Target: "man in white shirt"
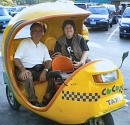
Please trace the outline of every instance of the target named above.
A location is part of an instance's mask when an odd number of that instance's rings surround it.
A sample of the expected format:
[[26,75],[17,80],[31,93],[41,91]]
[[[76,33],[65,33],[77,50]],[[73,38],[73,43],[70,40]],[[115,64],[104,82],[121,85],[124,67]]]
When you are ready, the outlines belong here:
[[[48,71],[51,67],[51,59],[47,48],[44,44],[40,42],[40,40],[43,34],[43,28],[41,24],[37,23],[33,23],[30,28],[30,30],[31,38],[24,39],[19,45],[14,56],[14,61],[16,68],[16,75],[19,80],[22,81],[26,91],[27,91],[28,95],[29,95],[29,99],[30,103],[36,106],[40,106],[38,100],[37,102],[37,97],[36,97],[34,89],[34,85],[33,80],[39,80],[39,82],[43,82],[46,81],[46,76]],[[50,98],[50,92],[51,86],[50,88],[48,84],[48,88],[45,96],[46,98]]]

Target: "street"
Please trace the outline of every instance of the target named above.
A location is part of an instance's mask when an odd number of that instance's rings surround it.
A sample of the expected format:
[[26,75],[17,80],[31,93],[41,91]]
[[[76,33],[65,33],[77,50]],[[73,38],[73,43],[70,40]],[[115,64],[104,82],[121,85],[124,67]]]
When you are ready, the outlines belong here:
[[[130,38],[126,38],[122,39],[119,38],[119,31],[118,24],[114,24],[113,27],[108,29],[108,31],[105,31],[101,29],[93,29],[89,28],[89,40],[88,45],[90,49],[88,55],[91,60],[95,59],[104,58],[111,60],[120,68],[122,57],[123,52],[130,51]],[[3,80],[2,71],[2,59],[0,56],[0,125],[59,125],[59,124],[42,117],[28,110],[21,106],[19,111],[14,111],[16,110],[11,109],[8,103],[6,96],[5,87],[6,87]],[[129,55],[124,62],[122,67],[121,70],[122,73],[124,78],[125,98],[126,102],[126,106],[123,108],[116,111],[112,113],[112,115],[114,119],[115,125],[130,125],[130,83],[129,85],[130,77],[130,72],[129,74],[130,66],[130,55]],[[0,31],[0,43],[2,40],[2,31]]]

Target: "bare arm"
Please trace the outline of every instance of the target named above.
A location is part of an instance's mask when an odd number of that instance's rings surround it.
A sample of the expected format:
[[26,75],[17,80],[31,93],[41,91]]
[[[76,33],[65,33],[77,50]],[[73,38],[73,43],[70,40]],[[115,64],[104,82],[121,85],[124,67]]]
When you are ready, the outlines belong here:
[[21,70],[21,71],[25,69],[21,62],[19,58],[14,58],[14,62],[15,66]]
[[[45,70],[43,70],[40,76],[39,81],[42,82],[46,81],[46,75],[47,71]],[[51,67],[51,60],[49,60],[45,61],[45,65],[44,63],[45,68],[43,68],[49,70]]]
[[87,51],[83,51],[82,58],[81,56],[80,62],[83,62],[84,65],[87,58]]
[[50,69],[51,67],[51,60],[49,60],[45,61],[45,65],[44,63],[45,69]]
[[75,61],[74,62],[73,66],[74,64],[74,68],[78,68],[84,64],[85,64],[87,57],[87,51],[83,51],[83,53],[79,62]]

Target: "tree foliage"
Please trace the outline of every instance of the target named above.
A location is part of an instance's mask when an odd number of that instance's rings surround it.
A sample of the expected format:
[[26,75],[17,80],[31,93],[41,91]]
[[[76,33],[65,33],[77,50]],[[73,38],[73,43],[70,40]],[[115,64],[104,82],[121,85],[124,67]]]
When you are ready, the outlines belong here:
[[0,4],[3,5],[14,5],[15,3],[11,0],[0,0]]
[[[58,0],[0,0],[0,4],[3,5],[25,5],[26,4],[31,5],[45,2],[54,2]],[[73,1],[75,0],[71,0]],[[62,1],[63,0],[61,0],[61,1]]]

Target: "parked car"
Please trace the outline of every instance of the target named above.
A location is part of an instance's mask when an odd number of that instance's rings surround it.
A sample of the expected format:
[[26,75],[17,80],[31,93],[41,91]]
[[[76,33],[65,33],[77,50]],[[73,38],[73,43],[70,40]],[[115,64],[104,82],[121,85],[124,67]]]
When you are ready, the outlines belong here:
[[8,6],[4,8],[8,9],[7,10],[10,16],[11,15],[13,17],[18,13],[24,9],[25,8],[27,7],[25,6],[12,6],[14,7],[10,6],[11,7]]
[[12,18],[8,13],[8,11],[3,7],[5,6],[0,5],[0,29],[2,29],[6,28],[6,27],[8,23],[11,19]]
[[87,10],[89,7],[90,5],[91,7],[91,3],[75,3],[73,4],[80,8]]
[[109,12],[107,8],[103,6],[91,6],[88,8],[88,12],[89,11],[92,13],[89,17],[84,20],[84,24],[88,27],[97,27],[104,28],[106,32],[107,30],[108,32],[108,28],[109,26],[112,27],[112,16]]
[[11,12],[11,16],[13,17],[18,13],[27,7],[23,6],[18,6],[18,8],[17,6],[15,10]]
[[108,8],[110,13],[111,13],[113,22],[115,24],[117,24],[118,20],[118,11],[116,10],[116,6],[111,4],[106,4],[105,6]]
[[15,12],[16,8],[17,7],[11,6],[5,6],[5,8],[8,12],[10,16],[11,15],[12,17],[12,12]]
[[124,12],[121,17],[119,24],[119,36],[120,38],[124,38],[125,35],[129,36],[128,35],[130,36],[130,7],[127,7],[124,11]]

